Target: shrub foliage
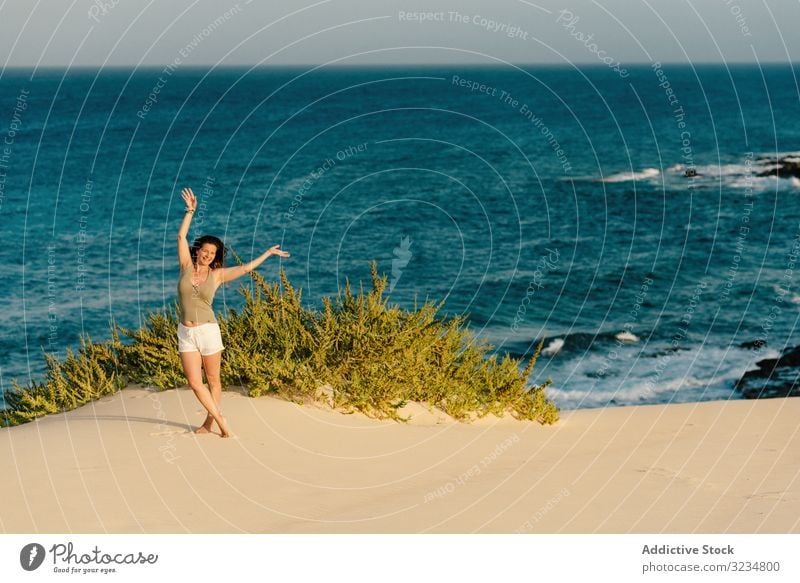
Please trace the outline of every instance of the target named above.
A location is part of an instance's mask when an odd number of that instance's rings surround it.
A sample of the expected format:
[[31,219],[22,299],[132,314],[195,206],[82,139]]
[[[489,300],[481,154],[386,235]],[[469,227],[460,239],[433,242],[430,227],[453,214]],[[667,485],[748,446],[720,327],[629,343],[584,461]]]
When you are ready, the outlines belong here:
[[[244,308],[217,315],[225,345],[221,374],[223,386],[244,386],[252,398],[271,393],[296,402],[325,400],[340,410],[402,420],[397,411],[408,401],[419,401],[440,408],[460,421],[493,414],[550,424],[558,419],[558,409],[545,395],[546,384],[526,386],[541,348],[541,342],[521,371],[522,362],[505,354],[499,361],[490,344],[477,340],[463,316],[444,318],[437,315],[442,305],[429,302],[412,310],[403,310],[383,296],[388,278],[379,275],[372,261],[372,291],[354,294],[348,281],[334,298],[323,297],[321,310],[309,310],[301,304],[302,293],[291,285],[284,271],[280,270],[280,283],[268,283],[256,272],[250,273],[255,289],[243,285]],[[146,325],[135,331],[112,325],[112,340],[101,344],[84,338],[77,355],[69,351],[64,362],[47,353],[47,374],[44,382],[22,387],[14,381],[5,395],[7,410],[0,412],[0,420],[6,425],[24,423],[42,415],[68,410],[122,388],[130,380],[167,390],[186,384],[177,350],[177,311],[175,307],[150,314]],[[131,340],[123,344],[120,333]]]

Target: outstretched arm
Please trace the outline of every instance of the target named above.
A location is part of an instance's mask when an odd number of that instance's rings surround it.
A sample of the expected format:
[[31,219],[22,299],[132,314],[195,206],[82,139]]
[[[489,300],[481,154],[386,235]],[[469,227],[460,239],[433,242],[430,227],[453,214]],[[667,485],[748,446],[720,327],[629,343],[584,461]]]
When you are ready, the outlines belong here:
[[282,257],[290,257],[289,253],[279,249],[280,245],[275,245],[269,249],[257,258],[245,264],[218,270],[218,276],[220,284],[234,280],[239,277],[254,270],[270,256],[275,255]]
[[189,246],[187,239],[189,228],[196,205],[196,198],[191,188],[184,188],[181,193],[183,199],[186,204],[186,210],[177,236],[178,242],[178,252],[179,262],[181,270],[192,265],[192,261]]

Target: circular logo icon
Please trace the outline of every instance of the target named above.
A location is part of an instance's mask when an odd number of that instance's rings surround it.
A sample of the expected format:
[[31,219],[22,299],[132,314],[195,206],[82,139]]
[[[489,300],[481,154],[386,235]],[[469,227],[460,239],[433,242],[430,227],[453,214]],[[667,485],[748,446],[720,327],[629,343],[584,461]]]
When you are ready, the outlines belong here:
[[27,571],[33,571],[39,567],[43,562],[45,558],[45,550],[43,546],[37,543],[29,543],[23,547],[20,553],[20,563],[23,569]]

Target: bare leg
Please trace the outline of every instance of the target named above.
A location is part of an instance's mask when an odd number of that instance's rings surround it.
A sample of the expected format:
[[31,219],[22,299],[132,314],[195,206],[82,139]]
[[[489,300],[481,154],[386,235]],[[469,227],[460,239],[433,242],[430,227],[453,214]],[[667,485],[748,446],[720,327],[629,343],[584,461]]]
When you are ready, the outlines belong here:
[[[220,404],[222,391],[220,375],[221,359],[221,351],[211,355],[202,356],[203,368],[211,395],[218,408]],[[196,433],[207,433],[211,431],[214,421],[213,417],[208,413],[204,423],[196,431]]]
[[213,420],[217,422],[221,429],[221,437],[230,437],[230,432],[224,418],[221,414],[210,392],[202,382],[202,358],[199,352],[181,352],[180,355],[186,377],[195,395],[203,406],[211,416]]

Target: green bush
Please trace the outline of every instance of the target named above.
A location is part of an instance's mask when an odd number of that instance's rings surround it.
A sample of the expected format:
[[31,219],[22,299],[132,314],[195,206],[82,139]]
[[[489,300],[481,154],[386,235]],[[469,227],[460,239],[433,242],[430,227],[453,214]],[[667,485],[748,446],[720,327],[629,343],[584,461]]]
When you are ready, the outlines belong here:
[[[541,342],[522,371],[521,361],[506,355],[498,361],[497,355],[486,356],[493,347],[485,342],[477,342],[464,317],[441,318],[437,315],[442,305],[429,302],[406,311],[384,298],[387,276],[379,277],[375,261],[371,262],[372,291],[353,294],[349,281],[334,299],[323,297],[321,310],[309,310],[301,305],[301,291],[294,289],[281,269],[280,283],[268,283],[253,271],[254,292],[242,285],[244,308],[217,316],[226,348],[222,361],[221,376],[223,386],[242,385],[252,398],[271,393],[299,403],[323,399],[323,387],[327,387],[326,397],[336,409],[401,420],[398,410],[411,399],[438,407],[460,421],[495,413],[548,424],[558,420],[558,409],[543,393],[548,384],[525,386],[542,346]],[[113,326],[112,341],[97,344],[85,339],[77,356],[69,352],[64,364],[47,354],[48,373],[45,382],[21,389],[14,381],[12,390],[6,392],[7,410],[1,413],[6,424],[22,423],[42,415],[74,408],[132,381],[153,385],[163,390],[186,384],[177,350],[177,312],[174,306],[168,311],[152,313],[144,327],[134,331]],[[118,331],[132,340],[122,344]],[[117,371],[124,371],[126,377],[123,381]]]
[[118,327],[120,332],[134,341],[129,344],[118,343],[116,347],[121,369],[125,371],[129,381],[151,385],[163,390],[182,386],[187,384],[178,351],[177,332],[177,308],[175,305],[171,310],[149,313],[147,325],[137,330],[130,330]]
[[95,343],[88,339],[81,338],[81,347],[76,354],[71,349],[67,349],[65,361],[61,362],[52,354],[45,353],[47,372],[43,383],[34,382],[27,387],[21,387],[16,380],[12,380],[12,388],[3,392],[7,409],[0,411],[0,424],[5,425],[15,425],[24,423],[47,414],[70,410],[106,395],[115,393],[126,384],[118,373],[117,353],[114,347],[114,340],[108,343]]

